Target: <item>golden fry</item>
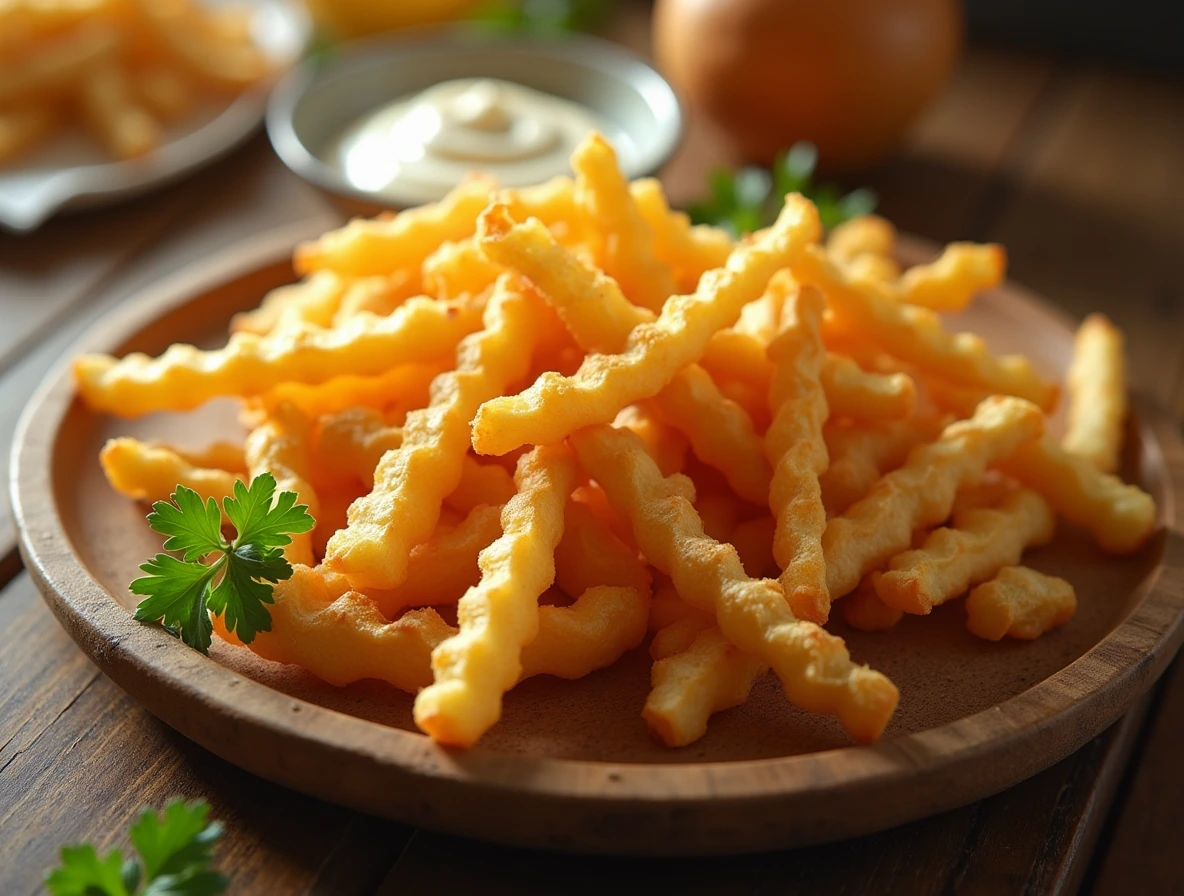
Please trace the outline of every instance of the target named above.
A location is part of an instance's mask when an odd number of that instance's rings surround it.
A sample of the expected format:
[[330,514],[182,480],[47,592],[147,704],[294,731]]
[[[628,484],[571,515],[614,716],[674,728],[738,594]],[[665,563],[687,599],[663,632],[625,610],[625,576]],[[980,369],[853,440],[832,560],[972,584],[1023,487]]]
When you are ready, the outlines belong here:
[[156,360],[137,352],[120,359],[102,355],[84,355],[75,360],[74,371],[80,393],[91,409],[130,418],[161,410],[190,410],[213,398],[228,395],[253,396],[292,381],[315,385],[339,376],[376,376],[401,363],[422,363],[437,360],[480,324],[479,309],[442,303],[425,298],[410,301],[388,318],[377,319],[360,316],[335,329],[301,328],[286,329],[262,338],[247,332],[234,334],[225,348],[203,352],[189,345],[175,344]]
[[998,287],[1005,276],[1007,260],[1004,249],[996,244],[952,243],[946,246],[939,258],[933,262],[912,267],[902,275],[895,290],[900,301],[938,311],[949,312],[962,310],[968,307],[976,293]]
[[167,501],[180,485],[193,489],[205,500],[212,496],[221,507],[222,499],[232,496],[235,483],[241,481],[242,477],[228,471],[211,466],[193,463],[179,452],[163,446],[146,443],[130,438],[116,438],[108,441],[100,453],[100,461],[108,481],[115,490],[135,500],[148,502]]
[[1020,639],[1031,640],[1068,621],[1075,613],[1077,602],[1074,588],[1064,579],[1048,576],[1023,566],[1011,566],[1001,570],[994,579],[973,589],[966,602],[968,631],[982,639],[1000,641],[1005,635]]
[[617,661],[623,653],[640,645],[645,636],[650,593],[630,587],[599,585],[589,588],[569,607],[539,606],[537,636],[521,650],[521,680],[541,673],[567,679],[577,679]]
[[1086,458],[1104,472],[1112,473],[1117,470],[1127,408],[1125,381],[1124,339],[1122,334],[1104,315],[1094,314],[1086,318],[1077,331],[1072,362],[1068,372],[1067,382],[1070,397],[1067,432],[1061,444],[1068,453]]
[[935,442],[913,449],[903,467],[882,477],[867,496],[828,523],[822,540],[827,566],[827,581],[832,600],[853,590],[862,577],[896,554],[908,548],[914,529],[939,523],[947,518],[959,487],[981,479],[988,467],[1043,431],[1044,418],[1036,406],[1025,400],[1007,396],[996,396],[983,402],[971,420],[952,423]]
[[458,606],[459,632],[432,651],[433,683],[418,694],[414,709],[415,723],[440,743],[470,746],[500,718],[502,697],[521,676],[520,651],[538,635],[538,598],[554,580],[555,571],[553,555],[563,531],[564,506],[575,482],[575,466],[565,446],[538,447],[521,459],[515,479],[519,491],[502,512],[503,535],[480,555],[481,582],[462,597]]
[[[319,514],[319,502],[312,484],[314,464],[312,458],[312,422],[294,405],[280,405],[262,423],[248,434],[244,449],[249,477],[253,478],[263,473],[269,473],[276,479],[276,496],[286,491],[296,492],[298,498],[297,503],[307,505],[309,513],[315,520]],[[293,564],[313,565],[312,538],[310,533],[299,533],[292,536],[291,543],[284,548],[284,556]]]
[[494,184],[489,178],[469,177],[438,203],[401,212],[389,220],[352,220],[345,227],[326,233],[315,241],[302,244],[295,250],[294,265],[300,275],[327,268],[347,277],[364,277],[374,275],[391,275],[396,269],[408,269],[418,274],[425,260],[447,241],[460,241],[474,234],[477,217],[488,203]]
[[884,374],[864,371],[856,362],[845,356],[829,353],[819,372],[831,415],[851,417],[864,420],[893,419],[908,417],[915,409],[917,398],[916,387],[912,378],[904,373]]
[[332,271],[320,271],[297,283],[276,288],[267,294],[258,308],[237,314],[232,319],[230,327],[232,333],[247,332],[263,336],[280,329],[304,324],[324,328],[331,327],[348,283]]
[[654,238],[652,230],[635,205],[628,183],[620,171],[613,148],[598,134],[592,133],[578,146],[572,156],[572,164],[576,174],[576,199],[604,240],[602,268],[619,283],[623,291],[636,304],[658,313],[673,290],[673,278],[669,267],[658,261],[653,252]]
[[651,574],[634,549],[628,546],[613,533],[610,527],[584,504],[569,498],[565,510],[563,535],[555,551],[556,584],[569,595],[580,595],[597,586],[620,586],[648,596],[651,590]]
[[822,625],[829,617],[830,603],[821,539],[827,521],[818,478],[829,465],[822,429],[829,413],[827,399],[820,381],[825,355],[820,329],[825,302],[817,290],[807,287],[790,296],[783,309],[783,330],[767,351],[775,366],[768,400],[773,419],[765,438],[766,453],[774,471],[767,502],[776,520],[773,554],[782,571],[779,580],[794,616]]
[[703,736],[711,714],[744,703],[754,683],[768,669],[760,660],[742,653],[726,639],[719,629],[713,626],[698,634],[687,649],[655,662],[652,671],[651,690],[642,713],[652,735],[668,747],[686,746]]
[[1044,496],[1056,512],[1069,521],[1087,529],[1103,549],[1111,553],[1126,554],[1138,550],[1155,531],[1156,509],[1153,498],[1137,486],[1125,484],[1116,476],[1101,472],[1088,460],[1068,454],[1049,438],[1030,440],[998,463],[1000,469]]

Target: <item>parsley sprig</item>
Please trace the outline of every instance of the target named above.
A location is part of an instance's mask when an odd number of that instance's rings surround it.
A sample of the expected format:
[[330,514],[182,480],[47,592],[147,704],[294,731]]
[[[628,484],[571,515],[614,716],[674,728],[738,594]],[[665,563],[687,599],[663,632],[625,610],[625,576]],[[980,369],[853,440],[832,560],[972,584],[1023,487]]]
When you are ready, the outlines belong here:
[[[179,484],[170,502],[156,502],[147,518],[152,530],[167,536],[162,549],[182,554],[180,558],[162,552],[139,567],[149,575],[135,579],[130,586],[132,593],[146,597],[138,605],[133,618],[146,622],[162,620],[165,629],[200,651],[207,654],[213,633],[209,611],[225,617],[226,627],[246,643],[250,643],[258,631],[270,631],[271,617],[265,605],[273,603],[273,584],[292,576],[292,567],[283,556],[282,547],[292,542],[290,535],[309,531],[315,524],[305,505],[296,505],[297,495],[287,490],[275,498],[276,480],[266,472],[254,478],[249,487],[236,482],[233,496],[223,499],[224,514],[238,533],[232,541],[222,535],[222,512],[213,496],[204,502],[194,490]],[[202,562],[213,555],[213,563]]]
[[145,808],[130,829],[130,838],[141,859],[126,859],[118,848],[101,857],[92,844],[65,846],[60,851],[61,864],[46,875],[45,885],[54,896],[216,896],[226,891],[229,882],[223,875],[210,869],[214,845],[222,832],[221,823],[207,821],[210,809],[207,803],[200,800],[188,803],[176,798],[167,804],[162,815]]
[[809,142],[800,142],[778,156],[771,171],[755,166],[748,166],[734,172],[717,168],[710,177],[710,196],[706,201],[691,205],[688,210],[693,222],[724,227],[737,236],[755,231],[773,222],[787,193],[797,192],[807,196],[817,205],[823,226],[829,228],[857,216],[872,213],[878,198],[872,190],[862,187],[844,195],[832,184],[814,184],[813,177],[818,158],[817,148]]

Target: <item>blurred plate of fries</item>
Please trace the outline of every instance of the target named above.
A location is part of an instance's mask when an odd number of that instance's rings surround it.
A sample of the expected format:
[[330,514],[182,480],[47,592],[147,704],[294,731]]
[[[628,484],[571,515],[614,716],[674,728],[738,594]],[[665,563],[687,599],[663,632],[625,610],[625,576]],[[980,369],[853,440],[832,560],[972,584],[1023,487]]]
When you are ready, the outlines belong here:
[[302,53],[311,35],[311,23],[304,6],[295,0],[186,0],[6,0],[0,3],[0,226],[19,232],[32,230],[59,210],[118,201],[175,179],[225,153],[251,133],[262,121],[269,87]]
[[[878,218],[820,240],[808,201],[790,196],[778,224],[743,241],[685,225],[654,181],[625,182],[604,142],[591,137],[572,158],[577,177],[513,191],[471,179],[438,205],[350,224],[316,238],[307,226],[267,235],[132,298],[78,344],[73,367],[50,377],[28,406],[15,439],[12,490],[27,568],[56,614],[101,669],[152,712],[187,736],[247,770],[319,797],[431,828],[518,845],[625,854],[731,854],[854,836],[955,807],[1005,788],[1062,758],[1111,724],[1165,669],[1182,641],[1184,446],[1169,416],[1133,392],[1128,415],[1116,331],[1097,318],[1082,327],[1003,278],[999,247],[936,248],[896,235]],[[224,627],[206,657],[133,616],[128,583],[159,546],[134,498],[160,498],[182,480],[210,494],[266,471],[311,504],[323,530],[288,546],[295,574],[276,586],[270,627],[244,648]],[[904,425],[909,438],[856,476],[864,432]],[[861,332],[915,361],[891,372],[851,336]],[[724,400],[717,386],[765,376],[772,415],[737,388]],[[799,542],[782,572],[774,567],[778,518]],[[818,431],[841,477],[816,473]],[[1067,373],[1071,414],[1051,413]],[[824,525],[822,566],[807,543]],[[642,388],[655,398],[614,417]],[[917,416],[923,402],[942,402],[937,420]],[[748,420],[747,429],[719,426],[720,415]]]

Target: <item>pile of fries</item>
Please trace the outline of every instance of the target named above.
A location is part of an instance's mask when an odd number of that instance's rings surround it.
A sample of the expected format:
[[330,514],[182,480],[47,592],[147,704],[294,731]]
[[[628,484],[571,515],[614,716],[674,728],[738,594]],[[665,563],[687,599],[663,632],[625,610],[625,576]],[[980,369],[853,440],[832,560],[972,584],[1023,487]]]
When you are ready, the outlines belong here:
[[123,416],[189,409],[218,396],[239,396],[249,431],[243,446],[217,445],[199,452],[122,438],[107,444],[101,461],[114,488],[137,500],[167,499],[178,482],[221,500],[238,480],[268,472],[309,506],[318,524],[287,549],[296,574],[276,587],[272,627],[248,646],[264,658],[301,665],[333,685],[378,678],[415,695],[415,722],[438,742],[471,746],[501,717],[503,695],[527,676],[585,676],[649,640],[653,687],[641,712],[656,739],[680,747],[704,735],[710,715],[743,702],[757,678],[772,669],[792,704],[833,717],[858,741],[876,741],[894,712],[899,692],[885,676],[852,660],[842,639],[824,630],[835,601],[852,627],[877,631],[967,593],[968,629],[983,638],[1035,638],[1074,614],[1072,586],[1020,565],[1026,548],[1049,541],[1058,516],[1088,529],[1106,552],[1135,552],[1153,532],[1157,510],[1148,494],[1116,478],[1125,406],[1121,336],[1101,317],[1084,323],[1069,381],[1072,423],[1062,445],[1044,432],[1060,391],[1020,356],[996,357],[975,335],[946,333],[936,311],[957,311],[1004,278],[1005,255],[997,245],[951,244],[936,261],[902,271],[893,257],[894,229],[878,217],[855,219],[823,237],[813,204],[790,194],[775,225],[738,241],[671,211],[656,180],[625,181],[609,144],[592,134],[572,157],[575,176],[512,191],[473,177],[438,204],[349,224],[295,250],[299,283],[272,291],[256,310],[235,317],[227,346],[210,352],[176,344],[158,358],[84,356],[74,366],[79,392],[92,409]]
[[145,155],[160,145],[163,125],[184,118],[202,94],[234,94],[266,76],[270,64],[251,39],[247,9],[227,6],[210,7],[191,0],[0,0],[0,165],[31,150],[72,119],[79,119],[114,158],[127,159]]

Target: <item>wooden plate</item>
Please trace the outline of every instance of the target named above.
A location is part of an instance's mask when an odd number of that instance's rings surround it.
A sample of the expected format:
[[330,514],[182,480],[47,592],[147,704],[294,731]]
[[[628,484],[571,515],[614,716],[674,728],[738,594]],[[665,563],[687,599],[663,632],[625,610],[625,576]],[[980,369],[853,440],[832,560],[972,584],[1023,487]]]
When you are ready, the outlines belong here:
[[[1163,671],[1184,636],[1184,545],[1177,514],[1184,492],[1184,449],[1174,426],[1161,411],[1136,397],[1123,473],[1156,496],[1162,523],[1148,547],[1132,558],[1106,558],[1080,532],[1064,525],[1053,546],[1031,553],[1031,565],[1069,578],[1078,589],[1080,609],[1070,624],[1034,642],[984,643],[967,634],[959,601],[879,635],[848,631],[840,619],[829,626],[847,638],[853,656],[888,674],[901,687],[900,707],[879,746],[851,746],[833,720],[811,716],[788,705],[772,677],[759,683],[747,704],[713,718],[707,737],[684,750],[664,750],[649,739],[639,715],[648,687],[648,659],[643,649],[578,682],[532,679],[508,695],[504,720],[467,753],[439,748],[413,729],[410,697],[377,683],[334,689],[294,667],[279,666],[218,642],[207,659],[156,628],[133,622],[127,584],[160,543],[143,522],[144,509],[110,492],[96,460],[100,445],[112,434],[164,437],[195,445],[237,430],[232,403],[214,403],[193,414],[119,421],[93,415],[77,401],[64,366],[33,398],[17,432],[12,490],[27,566],[59,620],[104,672],[155,715],[211,751],[256,774],[323,798],[426,827],[513,844],[582,851],[645,854],[750,852],[858,835],[968,803],[1009,786],[1063,758],[1112,723]],[[290,280],[289,249],[302,234],[289,229],[183,273],[123,306],[76,350],[158,353],[175,340],[217,344],[232,312],[255,305],[266,289]],[[1064,317],[1014,287],[987,296],[963,319],[999,350],[1023,350],[1050,374],[1064,370],[1072,333]]]

